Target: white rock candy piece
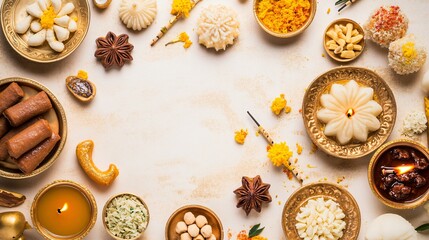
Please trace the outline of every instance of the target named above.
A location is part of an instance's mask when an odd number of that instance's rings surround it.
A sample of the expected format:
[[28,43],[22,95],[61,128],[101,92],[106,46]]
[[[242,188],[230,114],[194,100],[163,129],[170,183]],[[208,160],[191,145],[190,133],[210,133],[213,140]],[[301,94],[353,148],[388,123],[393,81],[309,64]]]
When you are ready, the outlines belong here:
[[58,13],[57,16],[59,17],[63,17],[61,16],[67,15],[73,12],[75,8],[74,4],[70,2],[66,4],[65,4]]
[[46,39],[49,45],[54,51],[58,52],[62,52],[64,49],[64,44],[61,42],[57,41],[54,35],[54,33],[52,29],[48,29],[46,33]]
[[43,44],[45,42],[46,38],[46,29],[43,29],[36,33],[37,34],[30,35],[27,42],[29,46],[39,46]]
[[201,228],[205,225],[208,224],[207,218],[206,217],[202,215],[198,215],[196,218],[196,225],[200,228]]
[[51,0],[51,3],[54,9],[54,12],[57,13],[61,10],[62,2],[61,0]]
[[197,33],[199,37],[199,43],[202,44],[208,48],[215,48],[216,51],[223,49],[224,51],[228,45],[232,45],[234,41],[239,35],[239,23],[237,19],[237,14],[231,9],[225,6],[221,5],[212,5],[202,11],[198,21]]
[[38,18],[40,19],[43,14],[43,12],[40,7],[38,3],[39,2],[34,2],[34,3],[27,6],[26,9],[27,13],[34,17]]
[[32,16],[28,15],[20,21],[15,25],[15,32],[19,34],[23,34],[27,32],[30,26],[32,19],[33,19]]
[[193,238],[193,240],[205,240],[205,238],[201,235],[196,236],[198,237]]
[[75,20],[71,19],[70,20],[68,26],[68,30],[71,32],[75,32],[77,29],[77,24]]
[[38,0],[38,4],[41,10],[43,11],[47,10],[48,6],[48,2],[45,1],[47,0]]
[[68,29],[55,25],[54,24],[53,28],[56,37],[58,41],[63,42],[69,39],[70,34],[70,30],[69,32]]
[[187,231],[187,226],[185,222],[181,221],[179,221],[176,225],[175,231],[177,232],[175,233],[181,234]]
[[199,234],[200,230],[197,226],[196,224],[191,224],[193,225],[189,225],[187,231],[191,237],[197,237]]
[[131,28],[139,31],[151,25],[155,18],[157,13],[157,7],[156,0],[122,0],[119,11],[120,18],[127,28]]
[[188,232],[184,232],[186,233],[182,233],[180,236],[180,240],[192,240],[192,238],[189,234]]
[[206,225],[201,228],[201,234],[205,237],[203,238],[207,238],[211,236],[212,234],[212,227],[210,225]]
[[190,225],[194,223],[195,221],[195,217],[193,213],[191,212],[186,212],[184,215],[184,222],[188,225]]
[[[324,132],[325,136],[335,136],[340,144],[346,144],[353,138],[364,143],[367,139],[368,133],[380,129],[380,122],[376,117],[382,112],[382,108],[378,103],[373,100],[374,94],[372,88],[359,86],[353,79],[344,85],[340,84],[333,84],[329,94],[323,94],[320,99],[323,108],[317,112],[317,118],[326,124]],[[352,114],[350,117],[346,114],[352,109]]]
[[66,16],[59,17],[54,19],[54,23],[57,24],[57,25],[62,27],[67,28],[69,24],[70,18],[69,16],[65,15]]
[[31,31],[36,33],[42,30],[42,27],[39,20],[33,20],[31,23],[30,27]]

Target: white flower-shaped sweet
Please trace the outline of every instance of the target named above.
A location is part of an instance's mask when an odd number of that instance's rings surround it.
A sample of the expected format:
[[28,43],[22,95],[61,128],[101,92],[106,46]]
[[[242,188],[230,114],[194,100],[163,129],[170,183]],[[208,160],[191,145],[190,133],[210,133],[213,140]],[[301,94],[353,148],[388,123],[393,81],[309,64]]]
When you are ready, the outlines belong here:
[[369,132],[377,130],[380,128],[380,122],[376,117],[382,112],[382,108],[377,102],[373,100],[373,89],[369,87],[360,87],[353,79],[344,85],[338,84],[333,84],[329,93],[330,94],[323,94],[320,100],[323,108],[317,112],[317,118],[326,124],[324,131],[325,136],[335,136],[340,144],[347,144],[351,139],[355,139],[364,143],[367,140]]
[[26,7],[26,11],[29,15],[15,24],[15,31],[19,34],[24,34],[30,31],[27,41],[28,46],[40,46],[46,41],[53,50],[57,52],[61,52],[64,50],[64,46],[63,42],[70,38],[70,33],[77,31],[77,22],[68,15],[74,11],[75,7],[73,3],[62,4],[62,0],[37,0]]
[[199,43],[204,45],[208,48],[215,48],[217,51],[221,49],[225,50],[227,46],[234,43],[234,39],[238,37],[239,33],[239,24],[236,13],[231,9],[225,6],[221,5],[212,5],[207,8],[203,10],[198,20],[198,24],[197,33],[199,37]]
[[156,0],[122,0],[119,11],[120,18],[125,25],[129,28],[140,31],[141,30],[148,27],[154,20],[156,16],[157,12],[157,7]]

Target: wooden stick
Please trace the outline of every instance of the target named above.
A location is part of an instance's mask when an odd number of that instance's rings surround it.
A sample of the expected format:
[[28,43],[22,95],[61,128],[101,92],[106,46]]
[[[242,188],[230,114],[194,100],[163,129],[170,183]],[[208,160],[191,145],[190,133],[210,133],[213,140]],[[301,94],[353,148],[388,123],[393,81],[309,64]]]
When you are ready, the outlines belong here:
[[[182,14],[180,13],[171,18],[167,24],[162,28],[161,29],[157,36],[153,39],[150,45],[153,46],[157,43],[157,41],[161,39],[168,31],[182,16]],[[195,0],[192,5],[192,7],[190,10],[190,11],[201,1],[203,0]]]

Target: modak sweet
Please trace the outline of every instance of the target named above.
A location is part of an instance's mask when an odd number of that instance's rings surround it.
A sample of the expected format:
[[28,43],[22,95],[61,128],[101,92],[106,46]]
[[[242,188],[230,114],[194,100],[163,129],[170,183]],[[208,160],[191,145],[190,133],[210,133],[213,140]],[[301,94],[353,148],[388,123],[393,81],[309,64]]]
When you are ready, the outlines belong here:
[[127,26],[125,27],[130,28],[136,31],[139,31],[151,25],[155,18],[157,13],[157,7],[156,0],[122,0],[119,11],[120,20]]
[[203,10],[198,20],[197,33],[199,37],[199,43],[209,48],[215,48],[216,51],[225,50],[227,46],[233,44],[235,39],[239,36],[239,24],[236,13],[231,9],[225,6],[221,5],[212,5],[207,8]]
[[339,143],[343,145],[348,143],[353,139],[364,143],[368,137],[368,133],[380,129],[380,121],[376,118],[382,111],[382,107],[374,100],[374,91],[372,88],[368,87],[359,86],[357,82],[352,79],[345,84],[333,84],[328,94],[323,94],[320,99],[321,104],[323,108],[317,112],[317,118],[324,123],[326,123],[324,130],[324,135],[335,137]]

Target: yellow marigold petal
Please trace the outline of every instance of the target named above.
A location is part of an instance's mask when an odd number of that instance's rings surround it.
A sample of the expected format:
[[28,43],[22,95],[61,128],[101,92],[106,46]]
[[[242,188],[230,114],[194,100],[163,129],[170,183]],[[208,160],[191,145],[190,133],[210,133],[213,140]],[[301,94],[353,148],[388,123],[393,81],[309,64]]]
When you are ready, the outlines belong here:
[[188,40],[186,40],[183,47],[186,49],[190,47],[192,44],[192,40],[191,42],[188,38]]
[[290,157],[293,155],[288,146],[285,142],[280,142],[282,143],[276,143],[271,146],[268,151],[268,157],[274,166],[279,166],[283,165],[287,167],[290,165],[289,162]]
[[246,130],[242,129],[239,129],[241,130],[235,132],[235,138],[234,138],[236,142],[240,144],[244,144],[246,138],[248,133],[247,128]]
[[88,79],[88,75],[86,71],[82,70],[79,70],[77,76],[79,78],[86,80]]
[[275,98],[272,103],[271,108],[272,112],[277,115],[279,115],[281,112],[286,106],[287,102],[285,98],[284,99],[284,94],[281,94],[280,97]]

